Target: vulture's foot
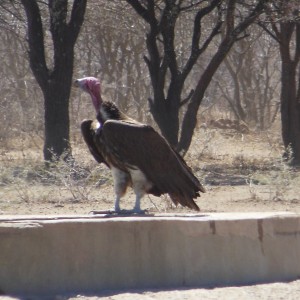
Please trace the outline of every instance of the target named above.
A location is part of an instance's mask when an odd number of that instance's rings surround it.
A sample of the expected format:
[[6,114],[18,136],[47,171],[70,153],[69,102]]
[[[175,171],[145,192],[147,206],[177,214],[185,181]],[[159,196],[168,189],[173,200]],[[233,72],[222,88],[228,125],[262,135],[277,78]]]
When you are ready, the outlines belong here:
[[144,215],[148,212],[147,210],[143,210],[139,209],[140,210],[132,209],[129,210],[123,209],[119,211],[119,214],[134,215]]
[[119,216],[126,215],[144,215],[149,212],[146,210],[141,210],[131,209],[129,210],[125,209],[121,209],[119,210],[93,210],[89,212],[89,214],[98,215],[121,215]]
[[100,214],[104,215],[109,214],[114,214],[119,213],[113,210],[93,210],[89,212],[89,214],[93,214],[96,215]]

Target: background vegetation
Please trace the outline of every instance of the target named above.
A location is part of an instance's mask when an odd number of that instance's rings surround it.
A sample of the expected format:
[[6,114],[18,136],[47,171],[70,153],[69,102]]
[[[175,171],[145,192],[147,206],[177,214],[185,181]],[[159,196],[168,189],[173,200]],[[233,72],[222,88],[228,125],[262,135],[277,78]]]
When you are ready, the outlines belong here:
[[[97,176],[96,166],[86,151],[87,160],[82,160],[81,150],[85,148],[79,130],[81,120],[95,116],[89,98],[71,87],[71,79],[89,76],[101,78],[103,98],[114,101],[126,113],[143,122],[150,123],[163,133],[182,153],[186,153],[194,169],[199,171],[199,161],[215,168],[219,155],[216,149],[223,146],[217,142],[225,137],[235,144],[242,141],[244,146],[261,136],[268,139],[271,154],[255,161],[243,152],[234,153],[235,147],[231,148],[232,157],[228,161],[225,170],[231,163],[236,173],[241,173],[243,168],[248,170],[245,181],[256,194],[252,184],[259,182],[253,175],[254,169],[261,165],[262,170],[284,170],[284,174],[291,174],[291,168],[285,169],[281,156],[283,152],[288,162],[299,163],[299,143],[300,119],[299,115],[300,89],[299,70],[300,46],[299,1],[247,1],[248,5],[240,1],[71,1],[13,1],[5,0],[0,3],[0,88],[1,92],[0,109],[0,146],[2,186],[7,186],[20,179],[20,195],[28,194],[28,182],[43,184],[48,180],[70,191],[75,200],[90,195],[90,184],[101,184],[110,180],[108,174]],[[57,3],[66,8],[61,20],[63,27],[72,24],[72,9],[78,4],[85,8],[84,21],[80,29],[80,34],[72,39],[75,48],[69,51],[74,57],[72,72],[64,75],[62,65],[66,60],[56,53],[61,47],[54,42],[55,36],[52,22]],[[33,71],[30,43],[26,2],[28,6],[35,2],[39,6],[42,25],[45,82],[38,82],[39,75]],[[55,137],[59,134],[64,143],[60,149],[48,147],[45,108],[52,98],[69,109],[62,128],[68,128],[60,133],[59,127],[54,127],[51,134]],[[46,173],[42,160],[71,154],[71,148],[78,165],[60,167],[60,173],[50,168]],[[192,57],[197,54],[183,81],[180,81]],[[173,24],[174,28],[167,28],[160,24],[165,18]],[[58,99],[57,91],[69,89],[63,97]],[[212,68],[216,55],[223,58]],[[50,116],[54,116],[58,108],[55,104]],[[145,18],[145,11],[152,15],[152,20]],[[195,45],[195,34],[200,34],[198,41]],[[161,81],[157,80],[157,74],[163,74]],[[47,98],[50,89],[56,92]],[[208,175],[207,182],[212,185],[212,180]],[[63,37],[57,33],[56,37],[65,41]],[[153,44],[148,38],[154,34]],[[157,51],[158,61],[152,52]],[[245,167],[238,167],[235,161]],[[141,12],[138,5],[146,10]],[[180,6],[180,11],[173,11]]]

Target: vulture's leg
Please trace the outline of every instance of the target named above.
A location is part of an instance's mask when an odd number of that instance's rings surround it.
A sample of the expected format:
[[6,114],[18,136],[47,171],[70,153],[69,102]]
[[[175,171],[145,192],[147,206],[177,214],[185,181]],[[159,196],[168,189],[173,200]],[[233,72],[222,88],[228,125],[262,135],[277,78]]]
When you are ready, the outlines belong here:
[[145,193],[144,190],[139,188],[140,187],[134,186],[134,190],[136,197],[136,199],[135,204],[133,209],[128,211],[128,213],[139,214],[145,214],[146,211],[141,209],[141,200]]
[[138,194],[136,196],[136,200],[135,205],[132,211],[133,213],[140,214],[144,214],[145,212],[145,210],[142,210],[140,206],[142,196]]
[[121,170],[114,167],[111,168],[114,182],[114,189],[116,197],[114,208],[116,213],[122,213],[120,206],[120,201],[121,197],[125,195],[127,188],[130,184],[130,175],[127,173]]
[[121,198],[118,194],[116,197],[114,208],[115,212],[119,213],[121,211],[120,206],[120,198]]
[[136,196],[135,206],[134,206],[133,210],[131,210],[132,213],[141,214],[145,214],[145,210],[141,210],[141,200],[144,195],[145,195],[146,191],[148,191],[152,188],[152,184],[146,177],[143,173],[143,172],[138,169],[131,169],[130,172],[131,177],[132,181],[132,185],[134,192]]
[[120,170],[113,167],[111,168],[114,182],[114,188],[115,194],[116,196],[114,205],[114,209],[110,210],[97,211],[93,211],[90,213],[97,214],[116,214],[123,213],[120,208],[120,201],[121,197],[125,194],[129,181],[129,177],[128,174]]

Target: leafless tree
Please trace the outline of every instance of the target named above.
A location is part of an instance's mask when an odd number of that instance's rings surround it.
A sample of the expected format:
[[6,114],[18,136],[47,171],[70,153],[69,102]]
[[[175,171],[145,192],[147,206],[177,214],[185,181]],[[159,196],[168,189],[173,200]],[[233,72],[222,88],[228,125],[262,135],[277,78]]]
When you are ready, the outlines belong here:
[[268,23],[261,23],[261,26],[278,42],[281,59],[281,107],[282,135],[283,141],[286,148],[292,150],[285,153],[292,152],[292,164],[300,164],[300,84],[300,14],[299,1],[295,0],[287,1],[274,0],[270,4],[267,11],[268,13]]
[[[220,0],[204,1],[180,1],[172,0],[158,1],[126,0],[149,26],[146,36],[146,42],[148,55],[144,57],[148,67],[153,89],[153,98],[149,99],[150,111],[166,139],[179,151],[184,154],[190,146],[193,134],[197,121],[197,113],[205,92],[214,74],[235,42],[240,39],[243,33],[263,11],[266,1],[255,1],[246,7],[234,0],[224,1]],[[182,94],[185,81],[200,56],[207,50],[212,51],[211,43],[217,36],[221,30],[224,31],[224,37],[208,62],[197,84],[194,92],[192,91],[184,98]],[[188,13],[193,21],[190,25],[192,29],[189,45],[189,54],[186,60],[182,60],[181,54],[178,50],[176,42],[176,25],[181,15]],[[186,111],[181,125],[179,118],[179,110],[187,104]],[[203,26],[208,17],[213,20],[211,29]]]
[[146,105],[146,95],[149,94],[149,76],[142,61],[142,54],[144,51],[144,38],[143,34],[145,30],[144,25],[141,21],[134,19],[133,12],[124,2],[116,0],[107,2],[90,1],[87,8],[86,21],[82,29],[82,33],[79,39],[76,49],[77,55],[75,73],[79,76],[92,75],[100,78],[102,82],[102,87],[104,96],[117,103],[121,110],[126,112],[129,110],[141,120],[145,118],[144,109]]
[[0,129],[0,140],[7,145],[8,140],[13,137],[21,140],[24,132],[28,132],[41,133],[43,121],[41,117],[42,107],[42,102],[39,98],[40,95],[36,88],[32,88],[34,85],[34,80],[32,77],[28,61],[26,58],[26,43],[24,39],[26,29],[26,25],[23,17],[21,13],[21,4],[7,0],[0,3],[0,55],[1,63],[0,70],[1,78],[0,87],[1,93],[0,112],[0,120],[2,125]]
[[[279,103],[277,95],[279,81],[278,70],[278,52],[273,40],[261,30],[250,38],[246,38],[241,40],[236,43],[224,61],[225,71],[222,73],[222,81],[220,75],[216,80],[216,84],[220,89],[222,95],[229,105],[237,120],[241,120],[250,125],[254,126],[258,129],[263,130],[271,126],[279,110]],[[254,27],[251,31],[254,32]],[[227,80],[223,80],[225,77]]]
[[[42,2],[35,0],[20,0],[23,6],[27,17],[28,41],[30,66],[35,77],[44,95],[45,127],[44,157],[47,162],[63,155],[67,157],[71,156],[71,149],[69,141],[69,99],[72,82],[74,51],[74,46],[83,22],[86,4],[87,0],[74,0],[69,14],[69,4],[67,0],[50,0],[47,2]],[[52,42],[52,51],[46,51],[45,42]],[[51,36],[45,37],[45,31],[43,27],[48,27]]]

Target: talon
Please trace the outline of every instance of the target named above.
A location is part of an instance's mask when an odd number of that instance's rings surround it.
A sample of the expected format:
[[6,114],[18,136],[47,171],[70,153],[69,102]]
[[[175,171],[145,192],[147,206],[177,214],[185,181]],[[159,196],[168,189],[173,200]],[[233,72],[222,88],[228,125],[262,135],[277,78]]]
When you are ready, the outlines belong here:
[[126,215],[131,214],[142,215],[146,214],[147,210],[140,210],[142,209],[138,210],[134,209],[128,210],[124,209],[120,211],[119,214],[128,214]]
[[93,210],[88,213],[90,214],[96,215],[99,214],[112,214],[116,212],[113,210],[99,210],[99,211],[97,210]]

